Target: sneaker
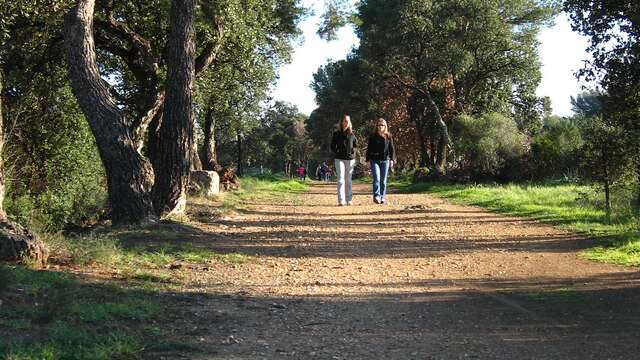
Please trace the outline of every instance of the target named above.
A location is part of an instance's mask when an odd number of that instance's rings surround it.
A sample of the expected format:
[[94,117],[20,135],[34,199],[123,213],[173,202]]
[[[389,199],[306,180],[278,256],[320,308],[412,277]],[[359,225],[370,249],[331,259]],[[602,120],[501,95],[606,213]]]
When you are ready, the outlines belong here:
[[347,204],[345,202],[341,202],[340,201],[339,206],[344,206]]
[[380,204],[384,204],[385,202],[384,198],[383,200],[382,198],[380,201]]
[[380,202],[379,198],[375,197],[373,201],[375,202],[373,203],[380,204]]
[[353,201],[348,201],[347,204],[348,205],[350,206],[353,205]]

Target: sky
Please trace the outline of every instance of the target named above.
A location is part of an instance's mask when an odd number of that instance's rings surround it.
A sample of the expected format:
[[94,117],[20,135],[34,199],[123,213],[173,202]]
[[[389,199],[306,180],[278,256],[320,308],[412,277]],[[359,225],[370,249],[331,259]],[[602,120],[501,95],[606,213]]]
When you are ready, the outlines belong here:
[[[319,16],[322,12],[322,1],[316,0],[304,0],[304,4],[313,8],[316,15],[311,16],[300,24],[303,31],[302,40],[295,49],[291,63],[279,68],[279,78],[272,94],[274,99],[288,102],[296,105],[301,112],[309,115],[316,107],[315,94],[310,87],[314,72],[329,60],[335,61],[344,59],[351,49],[358,44],[358,39],[351,27],[342,28],[338,33],[338,40],[328,42],[319,38],[316,33]],[[581,86],[585,84],[577,80],[574,73],[582,67],[583,61],[590,58],[589,54],[585,52],[587,45],[587,39],[576,33],[572,32],[566,14],[562,13],[556,18],[555,25],[542,30],[538,39],[540,43],[539,52],[542,69],[542,79],[537,92],[538,96],[549,96],[551,99],[553,114],[561,116],[572,116],[570,97],[575,96],[582,91]]]

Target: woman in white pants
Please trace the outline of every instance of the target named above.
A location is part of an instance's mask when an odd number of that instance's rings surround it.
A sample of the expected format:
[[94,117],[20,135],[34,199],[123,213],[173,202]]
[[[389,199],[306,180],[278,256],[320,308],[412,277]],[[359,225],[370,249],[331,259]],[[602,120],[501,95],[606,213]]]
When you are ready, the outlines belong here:
[[351,179],[355,162],[355,154],[357,146],[356,138],[353,132],[351,120],[349,115],[344,115],[338,124],[338,129],[333,133],[331,147],[335,160],[335,165],[337,180],[337,187],[338,203],[340,206],[353,204],[352,185]]

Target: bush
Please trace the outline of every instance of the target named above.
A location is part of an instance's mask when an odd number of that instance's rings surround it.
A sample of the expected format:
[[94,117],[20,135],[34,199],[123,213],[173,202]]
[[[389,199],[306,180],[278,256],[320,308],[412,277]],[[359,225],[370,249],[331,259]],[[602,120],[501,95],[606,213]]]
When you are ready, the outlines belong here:
[[579,150],[583,143],[579,128],[570,121],[557,117],[550,117],[545,120],[545,124],[543,132],[533,137],[531,147],[530,165],[532,177],[536,179],[562,178],[576,173],[578,169]]
[[455,144],[458,166],[475,180],[489,180],[501,178],[507,180],[517,175],[510,174],[506,171],[515,163],[520,161],[526,152],[527,141],[525,136],[519,132],[516,124],[512,119],[497,113],[489,113],[474,117],[467,115],[463,115],[458,118],[454,128]]
[[[7,111],[7,123],[13,124],[14,130],[8,133],[4,156],[6,161],[7,186],[5,207],[9,216],[21,223],[42,231],[56,231],[72,224],[78,224],[97,216],[105,209],[107,195],[104,171],[93,136],[85,119],[66,81],[66,70],[42,76],[35,76],[28,93],[16,98]],[[64,84],[59,87],[54,87],[50,84]]]
[[420,182],[424,182],[428,181],[428,177],[431,172],[429,168],[427,167],[418,167],[414,172],[412,178],[412,182],[416,183]]

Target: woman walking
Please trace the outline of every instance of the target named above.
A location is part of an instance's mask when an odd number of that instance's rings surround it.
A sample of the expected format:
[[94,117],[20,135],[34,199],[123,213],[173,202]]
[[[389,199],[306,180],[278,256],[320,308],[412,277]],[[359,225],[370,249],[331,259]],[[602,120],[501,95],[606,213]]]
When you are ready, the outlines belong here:
[[382,117],[376,121],[373,133],[369,136],[366,154],[366,160],[370,163],[373,180],[373,202],[384,205],[387,185],[387,177],[389,169],[393,169],[395,161],[395,150],[393,140],[391,134],[388,129],[387,123]]
[[331,147],[335,160],[335,165],[337,180],[337,187],[338,203],[340,206],[353,204],[352,197],[352,175],[355,162],[355,153],[357,145],[356,137],[353,133],[352,124],[349,115],[344,115],[338,124],[338,129],[333,134],[331,143]]

